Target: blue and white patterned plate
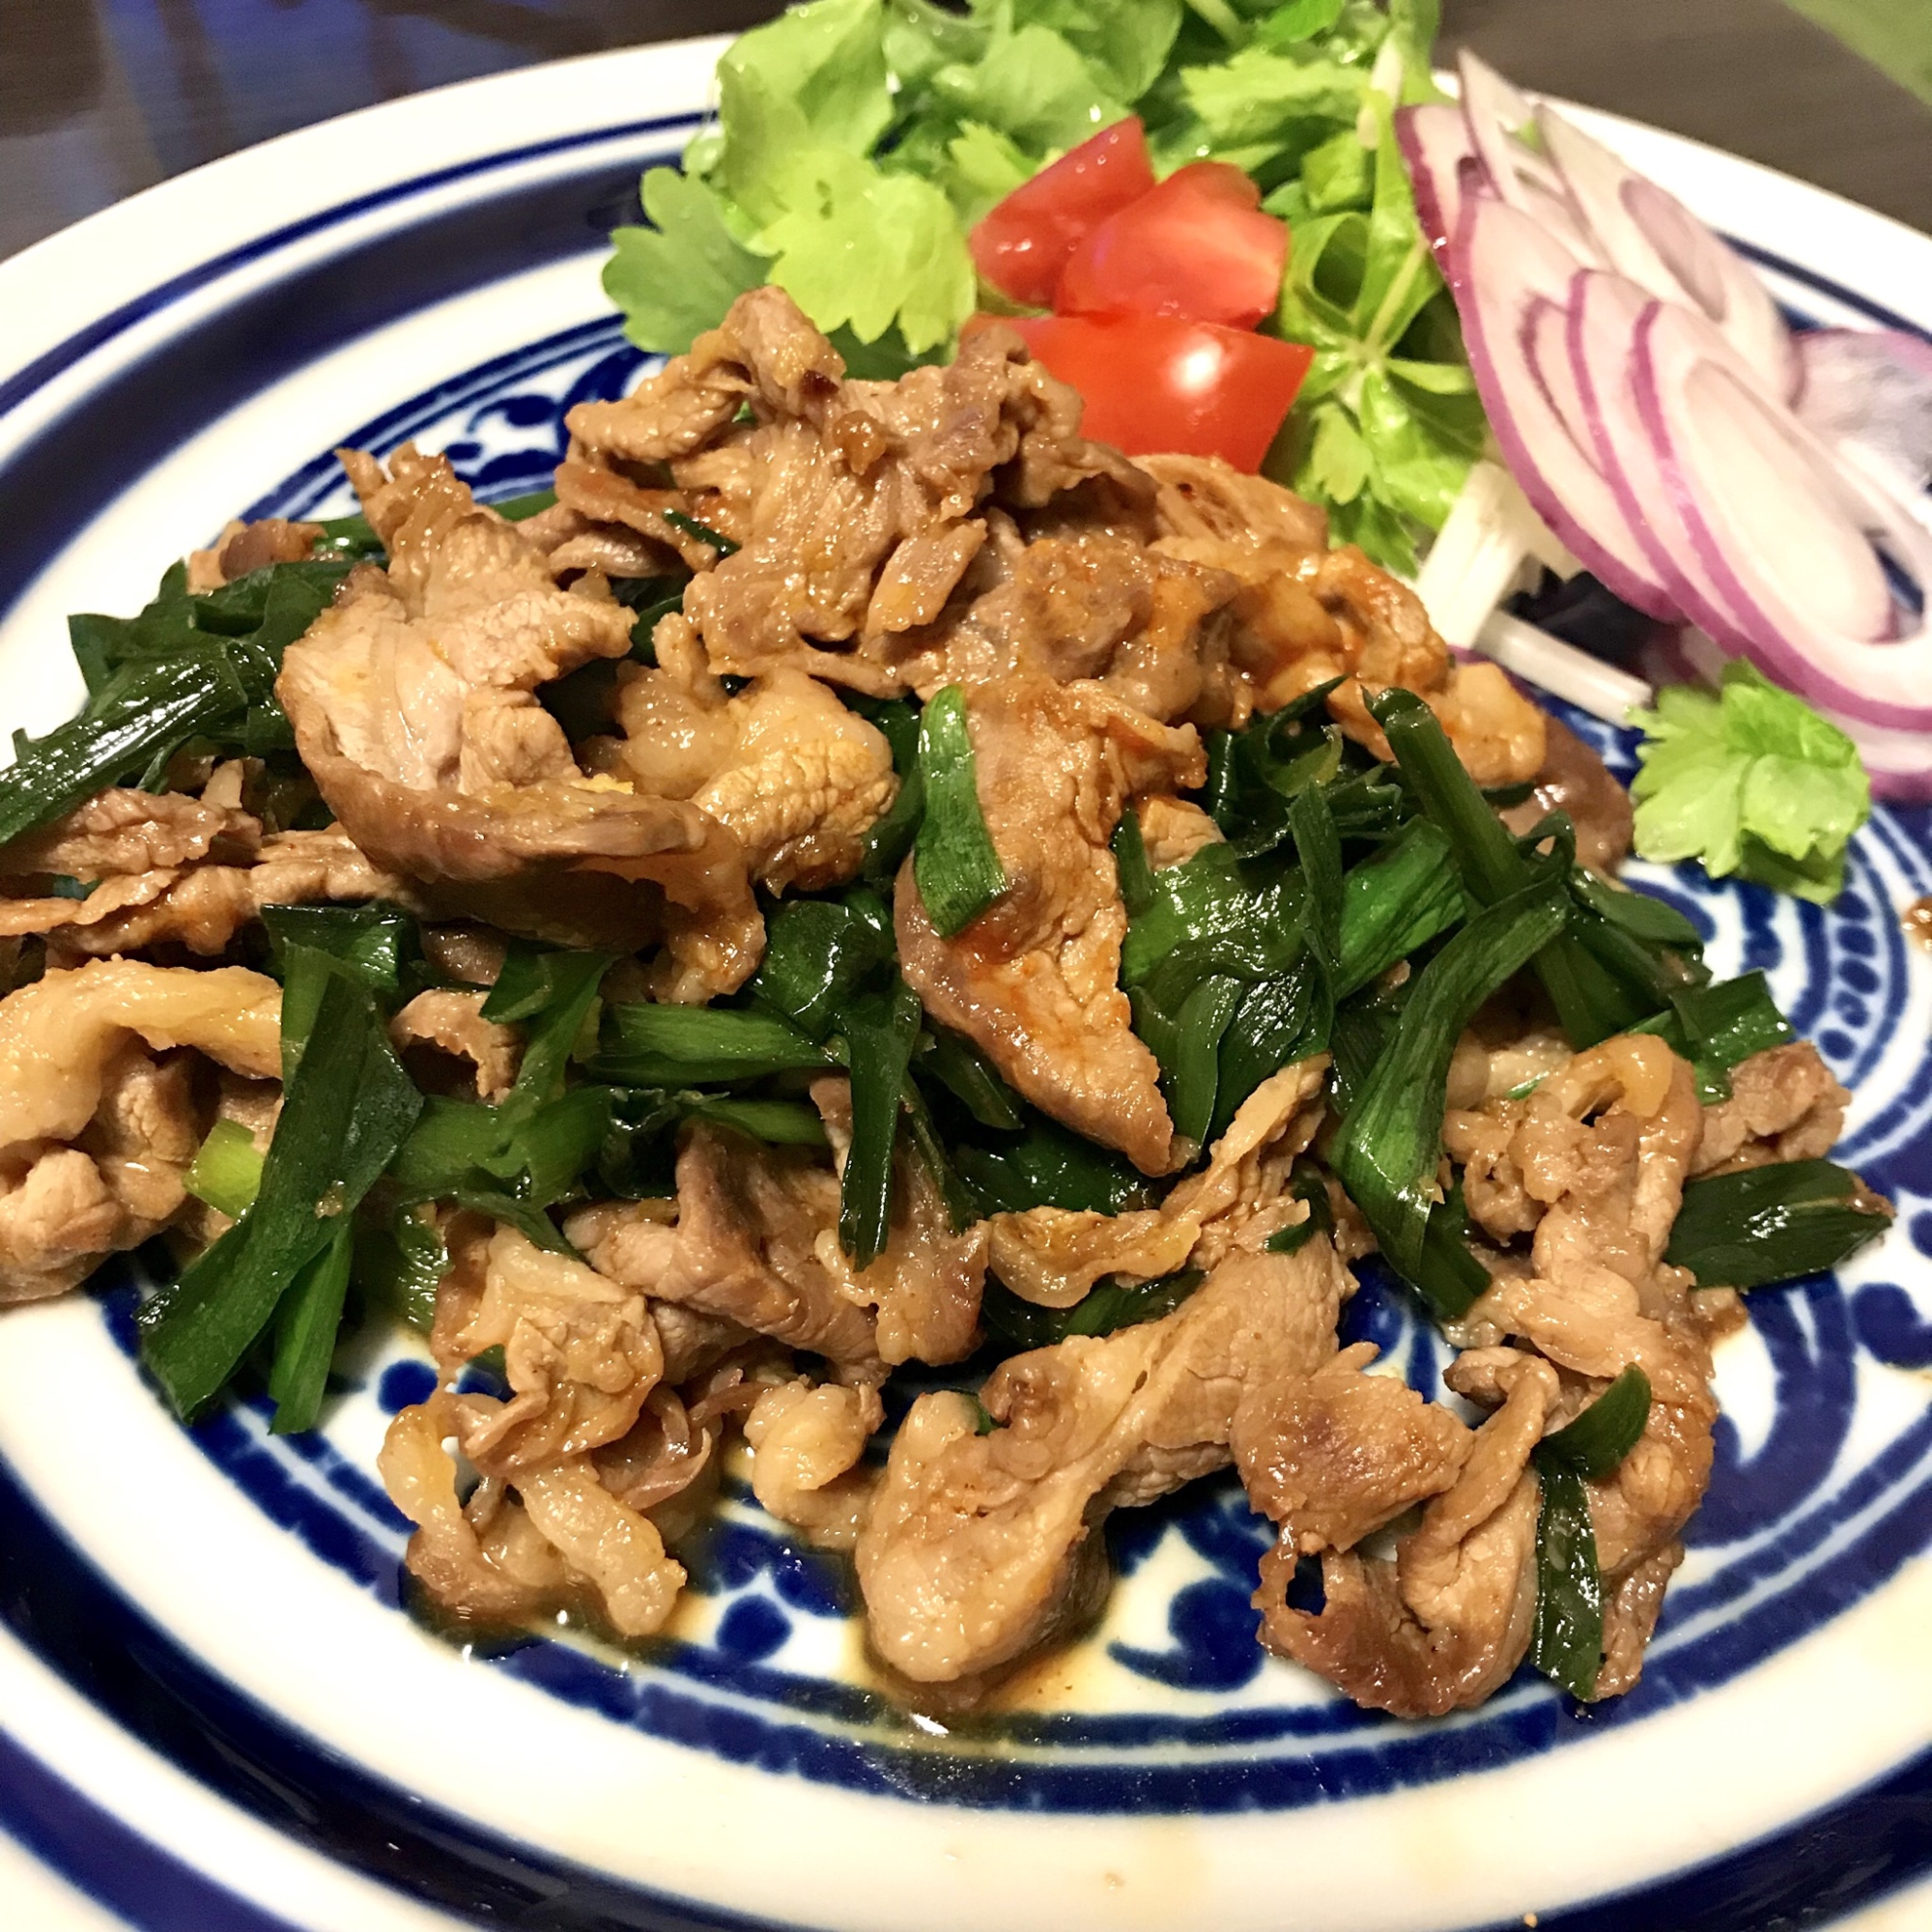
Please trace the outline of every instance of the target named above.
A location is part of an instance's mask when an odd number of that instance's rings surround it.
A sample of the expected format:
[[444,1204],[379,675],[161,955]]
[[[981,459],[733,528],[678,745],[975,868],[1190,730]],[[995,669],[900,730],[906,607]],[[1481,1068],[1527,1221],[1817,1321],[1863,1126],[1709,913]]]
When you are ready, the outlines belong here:
[[[428,1357],[405,1336],[375,1344],[320,1436],[277,1440],[246,1403],[184,1433],[140,1379],[128,1346],[133,1279],[0,1317],[0,1924],[56,1932],[119,1923],[197,1932],[384,1932],[469,1924],[547,1928],[828,1927],[846,1932],[1324,1928],[1421,1932],[1526,1923],[1569,1931],[1926,1923],[1932,1868],[1932,961],[1905,942],[1898,913],[1932,887],[1932,811],[1880,812],[1831,912],[1649,867],[1633,868],[1699,923],[1720,973],[1758,967],[1856,1095],[1843,1154],[1900,1206],[1895,1231],[1843,1274],[1753,1296],[1751,1326],[1720,1350],[1718,1470],[1637,1690],[1587,1716],[1525,1676],[1479,1711],[1432,1725],[1368,1716],[1256,1648],[1248,1602],[1264,1534],[1230,1480],[1114,1522],[1119,1584],[1102,1627],[963,1724],[906,1713],[869,1680],[845,1570],[783,1537],[735,1483],[670,1633],[640,1655],[605,1650],[573,1630],[485,1652],[452,1649],[410,1619],[399,1588],[405,1529],[372,1473],[386,1416],[429,1388]],[[715,42],[538,69],[418,98],[292,136],[151,191],[0,267],[0,713],[41,729],[74,702],[64,613],[136,608],[160,566],[237,514],[329,514],[349,506],[329,448],[437,445],[488,496],[539,486],[560,452],[563,410],[627,388],[639,370],[599,294],[600,231],[645,163],[675,156],[705,103]],[[1594,115],[1590,124],[1749,246],[1797,314],[1833,324],[1932,326],[1932,242],[1746,163]],[[1347,1319],[1435,1393],[1444,1350],[1371,1275]],[[1622,734],[1585,724],[1614,763],[1629,760]]]

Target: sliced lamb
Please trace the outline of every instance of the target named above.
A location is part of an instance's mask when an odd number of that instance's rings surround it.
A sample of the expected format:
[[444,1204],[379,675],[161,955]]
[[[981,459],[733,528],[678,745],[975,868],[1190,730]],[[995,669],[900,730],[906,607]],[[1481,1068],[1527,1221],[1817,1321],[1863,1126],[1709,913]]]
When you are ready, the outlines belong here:
[[1097,686],[1012,676],[972,691],[967,703],[981,808],[1009,884],[990,909],[951,939],[933,930],[909,862],[898,879],[895,919],[902,972],[933,1017],[975,1041],[1025,1097],[1079,1133],[1125,1152],[1146,1173],[1160,1174],[1172,1164],[1173,1133],[1152,1054],[1135,1036],[1118,972],[1126,921],[1109,842],[1124,806],[1138,793],[1199,786],[1207,769],[1193,727],[1161,726]]

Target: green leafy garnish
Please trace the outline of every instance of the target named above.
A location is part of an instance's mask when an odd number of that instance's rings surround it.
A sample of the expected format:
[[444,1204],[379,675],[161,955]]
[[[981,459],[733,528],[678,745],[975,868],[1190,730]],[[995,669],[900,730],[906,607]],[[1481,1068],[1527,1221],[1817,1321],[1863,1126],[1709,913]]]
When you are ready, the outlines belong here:
[[1870,815],[1869,782],[1851,739],[1796,696],[1773,684],[1742,658],[1726,665],[1717,696],[1686,685],[1661,691],[1655,710],[1633,715],[1646,736],[1638,749],[1639,770],[1632,784],[1637,852],[1661,863],[1696,858],[1714,878],[1732,875],[1826,904],[1843,888],[1846,845]]

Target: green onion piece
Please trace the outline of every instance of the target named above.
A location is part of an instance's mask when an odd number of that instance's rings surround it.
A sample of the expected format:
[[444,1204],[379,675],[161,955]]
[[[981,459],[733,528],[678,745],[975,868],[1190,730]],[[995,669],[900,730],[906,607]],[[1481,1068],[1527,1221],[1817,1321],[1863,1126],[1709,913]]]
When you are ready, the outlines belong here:
[[1694,1066],[1700,1099],[1712,1104],[1731,1096],[1730,1071],[1753,1055],[1790,1043],[1796,1036],[1772,998],[1764,973],[1755,970],[1730,980],[1672,994],[1670,1009],[1632,1030],[1658,1034]]
[[1209,1143],[1225,1131],[1235,1113],[1262,1082],[1286,1065],[1321,1049],[1327,1042],[1332,1017],[1325,978],[1314,953],[1306,952],[1287,970],[1247,989],[1221,1038],[1218,1059],[1218,1081],[1213,1114],[1205,1137]]
[[960,1145],[953,1150],[954,1166],[982,1201],[986,1212],[1020,1212],[1042,1206],[1115,1214],[1152,1206],[1155,1192],[1147,1179],[1122,1157],[1068,1131],[1028,1108],[1026,1132],[1019,1138],[993,1146]]
[[810,1105],[796,1100],[746,1098],[692,1094],[677,1096],[687,1116],[724,1124],[753,1139],[776,1146],[825,1147],[828,1141],[822,1119]]
[[314,1427],[319,1414],[345,1304],[353,1255],[353,1218],[338,1218],[326,1247],[297,1273],[277,1309],[275,1351],[269,1379],[269,1393],[275,1406],[271,1431],[278,1435],[300,1433]]
[[955,1097],[979,1124],[1000,1131],[1020,1131],[1025,1123],[1022,1103],[979,1048],[960,1036],[943,1028],[933,1028],[918,1055],[916,1071],[932,1076]]
[[402,969],[417,949],[417,928],[413,917],[396,907],[378,901],[361,904],[268,906],[262,914],[278,969],[290,945],[303,947],[330,955],[351,969],[374,993],[392,995],[400,991]]
[[1290,803],[1290,827],[1306,885],[1303,922],[1323,960],[1333,965],[1340,959],[1344,893],[1344,881],[1341,840],[1324,787],[1312,784],[1296,793]]
[[979,1206],[971,1191],[952,1165],[916,1081],[907,1081],[903,1095],[904,1118],[915,1158],[921,1161],[943,1200],[953,1234],[965,1233],[979,1217]]
[[1345,999],[1459,922],[1469,908],[1445,833],[1429,819],[1415,819],[1371,859],[1350,869],[1343,882],[1335,997]]
[[688,536],[712,548],[716,553],[720,561],[737,553],[740,547],[737,543],[684,512],[674,509],[667,509],[662,513],[666,522]]
[[782,1071],[822,1068],[835,1063],[835,1055],[782,1019],[758,1011],[639,1003],[611,1006],[605,1015],[600,1052],[591,1066],[593,1076],[621,1086],[680,1088],[753,1079]]
[[[1425,702],[1411,693],[1392,687],[1368,701],[1424,811],[1447,836],[1468,895],[1480,905],[1491,906],[1527,887],[1537,870],[1482,797]],[[1647,1017],[1657,1003],[1633,996],[1589,951],[1568,934],[1553,935],[1535,964],[1572,1043],[1580,1050]]]
[[482,1189],[460,1188],[453,1197],[456,1205],[516,1229],[534,1245],[549,1252],[574,1257],[576,1253],[547,1213],[532,1202],[510,1194]]
[[893,962],[895,951],[891,911],[875,893],[862,886],[841,900],[803,899],[781,901],[768,918],[765,956],[746,991],[762,1007],[780,1015],[817,1041],[831,1032],[842,1004]]
[[70,640],[89,692],[82,715],[36,740],[16,733],[14,763],[0,776],[0,844],[13,839],[77,805],[107,784],[125,781],[158,783],[172,754],[191,739],[207,739],[214,749],[260,753],[293,745],[292,733],[272,695],[282,652],[321,612],[350,566],[343,557],[333,556],[273,565],[201,597],[187,593],[184,565],[172,566],[150,604],[132,620],[84,612],[70,619]]
[[232,1219],[239,1220],[252,1205],[259,1190],[264,1158],[248,1129],[236,1121],[223,1119],[214,1122],[183,1180],[187,1192]]
[[1292,1172],[1289,1192],[1308,1205],[1309,1212],[1301,1222],[1275,1231],[1263,1245],[1267,1252],[1282,1255],[1293,1255],[1318,1233],[1326,1234],[1332,1232],[1333,1218],[1325,1179],[1313,1161],[1297,1159]]
[[560,1094],[567,1067],[590,1020],[604,976],[614,961],[611,955],[588,952],[557,952],[546,954],[541,969],[545,989],[544,1002],[529,1014],[523,1059],[511,1098],[529,1105]]
[[1411,1280],[1437,1321],[1444,1322],[1460,1320],[1490,1286],[1490,1274],[1469,1249],[1466,1209],[1460,1180],[1429,1213],[1420,1262]]
[[852,1133],[841,1179],[839,1244],[855,1270],[867,1268],[885,1249],[891,1219],[893,1151],[921,1009],[917,994],[900,980],[889,994],[867,995],[851,1003],[841,1022],[850,1075]]
[[518,1195],[540,1208],[564,1199],[599,1155],[611,1126],[613,1092],[607,1087],[585,1084],[562,1094],[555,1099],[525,1108],[514,1094],[507,1097],[502,1110],[510,1116],[507,1145],[499,1160],[519,1181]]
[[1536,1550],[1538,1596],[1529,1657],[1534,1667],[1581,1701],[1592,1697],[1603,1662],[1603,1616],[1602,1580],[1583,1476],[1561,1463],[1539,1455],[1535,1458],[1541,1486]]
[[554,489],[543,489],[496,501],[488,506],[505,520],[513,523],[526,520],[555,505],[557,498]]
[[1137,810],[1130,808],[1123,810],[1111,842],[1122,902],[1130,920],[1139,919],[1152,908],[1157,895],[1156,875],[1150,862]]
[[0,844],[10,841],[72,809],[99,790],[169,755],[181,744],[215,720],[229,721],[245,708],[245,695],[224,658],[213,652],[208,657],[172,660],[154,665],[121,686],[115,700],[35,740],[16,734],[14,762],[0,775]]
[[1552,1462],[1587,1479],[1604,1479],[1615,1470],[1642,1435],[1653,1402],[1649,1378],[1639,1366],[1632,1365],[1624,1369],[1587,1408],[1561,1430],[1542,1440],[1536,1452],[1540,1464]]
[[357,1286],[425,1335],[434,1325],[437,1291],[449,1266],[448,1253],[434,1221],[422,1218],[417,1208],[399,1208],[384,1225],[366,1217],[356,1223],[353,1276]]
[[1482,1003],[1562,929],[1569,908],[1561,880],[1553,877],[1499,901],[1471,920],[1418,975],[1385,1049],[1363,1078],[1332,1146],[1330,1165],[1363,1213],[1392,1266],[1412,1282],[1423,1264],[1423,1247],[1434,1198],[1449,1061],[1457,1038]]
[[1166,1063],[1166,1097],[1176,1135],[1199,1146],[1205,1142],[1215,1114],[1222,1039],[1247,990],[1238,979],[1216,974],[1202,980],[1184,1001],[1174,1027],[1171,1054]]
[[923,812],[924,789],[919,767],[920,709],[908,699],[876,699],[849,692],[841,694],[844,703],[878,727],[888,740],[899,784],[893,806],[866,833],[860,875],[867,884],[878,889],[890,887],[912,845]]
[[322,521],[321,527],[324,533],[314,546],[310,554],[315,558],[340,558],[352,561],[382,560],[385,554],[384,547],[363,515],[355,513],[344,517]]
[[599,980],[611,962],[611,955],[546,949],[513,940],[506,948],[502,969],[480,1009],[482,1018],[505,1023],[528,1020],[555,1006],[579,1001],[586,979]]
[[1889,1205],[1868,1190],[1854,1173],[1826,1159],[1776,1163],[1689,1182],[1664,1259],[1692,1272],[1700,1286],[1747,1289],[1831,1270],[1886,1231],[1892,1217]]
[[978,795],[975,757],[969,734],[963,690],[955,684],[935,694],[922,714],[919,765],[925,799],[913,849],[915,878],[931,925],[942,936],[951,937],[981,913],[1007,889],[1007,878],[987,829]]
[[994,1336],[1013,1350],[1028,1350],[1051,1346],[1071,1336],[1100,1336],[1164,1317],[1179,1307],[1207,1278],[1201,1269],[1188,1269],[1155,1280],[1132,1284],[1111,1276],[1096,1284],[1080,1301],[1065,1309],[1044,1308],[1021,1299],[995,1278],[988,1279],[981,1306],[982,1321]]
[[298,1272],[330,1241],[336,1221],[352,1214],[407,1138],[424,1103],[391,1048],[381,1009],[355,975],[327,954],[291,945],[284,956],[290,981],[298,990],[311,974],[324,980],[309,1041],[290,1081],[255,1203],[240,1222],[139,1311],[144,1358],[182,1416],[192,1417],[218,1392],[272,1316]]

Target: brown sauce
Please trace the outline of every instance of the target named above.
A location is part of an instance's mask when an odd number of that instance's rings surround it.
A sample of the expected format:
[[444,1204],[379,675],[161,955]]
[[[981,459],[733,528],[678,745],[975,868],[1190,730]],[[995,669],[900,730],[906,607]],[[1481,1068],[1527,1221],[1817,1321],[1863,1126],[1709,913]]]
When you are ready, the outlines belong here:
[[1907,934],[1928,949],[1932,951],[1932,895],[1917,899],[1901,913],[1901,923]]

